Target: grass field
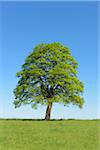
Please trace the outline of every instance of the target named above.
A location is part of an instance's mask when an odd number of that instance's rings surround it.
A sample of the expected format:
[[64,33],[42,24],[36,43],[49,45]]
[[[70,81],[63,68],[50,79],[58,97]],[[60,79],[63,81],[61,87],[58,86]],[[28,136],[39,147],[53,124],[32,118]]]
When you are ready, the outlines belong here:
[[71,120],[51,121],[35,121],[29,120],[31,121],[25,120],[0,120],[0,150],[99,150],[99,125],[100,121],[96,120],[90,120],[92,121],[87,120],[81,121],[83,120]]

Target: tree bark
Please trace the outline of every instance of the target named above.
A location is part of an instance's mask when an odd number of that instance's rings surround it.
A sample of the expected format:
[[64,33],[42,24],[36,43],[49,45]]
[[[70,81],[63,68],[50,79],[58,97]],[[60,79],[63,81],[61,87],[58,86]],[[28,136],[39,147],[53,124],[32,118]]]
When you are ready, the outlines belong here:
[[49,102],[46,110],[45,119],[46,120],[50,120],[51,112],[52,106],[52,102],[50,102],[50,104]]

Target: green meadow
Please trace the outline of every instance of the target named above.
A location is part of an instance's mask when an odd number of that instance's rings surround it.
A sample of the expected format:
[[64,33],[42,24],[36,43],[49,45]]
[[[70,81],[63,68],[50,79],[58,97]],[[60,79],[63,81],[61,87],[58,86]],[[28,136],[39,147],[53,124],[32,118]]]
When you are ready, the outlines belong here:
[[0,120],[0,150],[99,150],[99,136],[100,132],[99,128],[100,120],[56,120],[52,121],[36,120],[26,120],[22,119],[24,120]]

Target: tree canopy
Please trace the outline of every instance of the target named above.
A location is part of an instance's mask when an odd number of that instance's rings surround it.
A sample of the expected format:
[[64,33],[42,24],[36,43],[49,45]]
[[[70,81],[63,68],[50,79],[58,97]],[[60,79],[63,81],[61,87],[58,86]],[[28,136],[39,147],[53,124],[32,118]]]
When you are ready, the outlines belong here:
[[[39,104],[48,106],[47,111],[47,113],[49,108],[51,108],[49,104],[58,103],[62,103],[65,105],[67,105],[71,103],[74,105],[78,106],[81,108],[83,106],[84,100],[82,96],[83,91],[84,87],[82,82],[78,79],[77,72],[77,70],[78,64],[74,58],[71,54],[69,48],[59,43],[55,43],[47,44],[42,43],[42,44],[37,45],[33,50],[31,54],[26,58],[25,62],[22,66],[22,70],[16,74],[19,79],[18,84],[14,90],[15,99],[14,103],[16,108],[26,104],[31,104],[33,108],[36,108]],[[50,116],[50,111],[49,113],[49,118]]]

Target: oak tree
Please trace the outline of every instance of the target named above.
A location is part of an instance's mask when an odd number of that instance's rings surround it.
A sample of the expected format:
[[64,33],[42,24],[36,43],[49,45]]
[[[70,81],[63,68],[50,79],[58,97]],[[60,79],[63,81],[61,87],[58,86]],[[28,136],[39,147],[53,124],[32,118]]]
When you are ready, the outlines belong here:
[[47,105],[46,113],[45,115],[45,119],[48,120],[50,119],[51,111],[53,103],[63,103],[65,106],[71,103],[74,105],[78,106],[81,108],[83,106],[84,100],[82,95],[84,87],[82,82],[78,79],[77,72],[77,70],[78,64],[74,58],[71,54],[69,48],[59,43],[53,43],[49,44],[40,44],[35,47],[30,55],[26,58],[25,62],[22,66],[22,70],[16,74],[19,79],[18,84],[14,90],[15,100],[14,102],[15,108],[19,107],[22,105],[31,104],[33,108],[37,108],[39,104],[43,105]]

